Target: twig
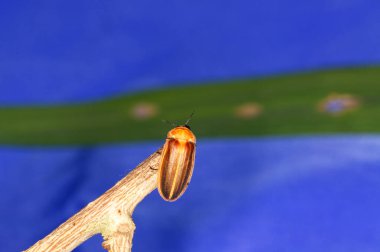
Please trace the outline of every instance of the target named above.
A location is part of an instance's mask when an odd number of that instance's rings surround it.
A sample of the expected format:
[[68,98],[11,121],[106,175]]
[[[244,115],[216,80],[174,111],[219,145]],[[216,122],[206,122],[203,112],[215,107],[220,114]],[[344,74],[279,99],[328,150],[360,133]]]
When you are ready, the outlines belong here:
[[139,165],[125,177],[109,190],[88,205],[61,225],[51,233],[28,249],[24,252],[64,252],[71,251],[88,239],[97,233],[101,233],[104,239],[103,247],[110,252],[126,252],[131,251],[133,234],[135,226],[132,220],[131,216],[136,206],[142,199],[156,188],[157,180],[157,170],[161,153],[161,149],[159,149]]

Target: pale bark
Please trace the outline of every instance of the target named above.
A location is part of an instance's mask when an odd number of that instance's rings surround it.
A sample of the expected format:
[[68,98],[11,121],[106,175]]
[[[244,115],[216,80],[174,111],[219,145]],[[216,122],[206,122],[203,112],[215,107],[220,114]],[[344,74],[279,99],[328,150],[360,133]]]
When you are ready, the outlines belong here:
[[104,239],[103,247],[110,252],[126,252],[131,251],[133,234],[135,227],[131,216],[136,206],[142,199],[156,188],[157,184],[157,171],[160,159],[161,149],[160,149],[145,160],[114,186],[98,198],[89,204],[61,225],[51,233],[28,249],[25,252],[66,252],[71,251],[95,234],[101,233]]

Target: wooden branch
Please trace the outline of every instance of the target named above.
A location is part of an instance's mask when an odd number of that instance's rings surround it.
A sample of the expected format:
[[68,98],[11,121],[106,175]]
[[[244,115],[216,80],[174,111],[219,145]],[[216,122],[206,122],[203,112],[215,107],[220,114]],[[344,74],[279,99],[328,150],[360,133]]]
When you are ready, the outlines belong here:
[[24,252],[64,252],[71,251],[88,239],[97,233],[101,233],[104,239],[103,247],[110,252],[126,252],[131,251],[133,234],[135,227],[131,216],[136,206],[142,199],[156,188],[157,184],[157,171],[160,159],[161,149],[159,149],[139,165],[125,177],[109,190],[88,205],[61,225],[51,233],[28,249]]

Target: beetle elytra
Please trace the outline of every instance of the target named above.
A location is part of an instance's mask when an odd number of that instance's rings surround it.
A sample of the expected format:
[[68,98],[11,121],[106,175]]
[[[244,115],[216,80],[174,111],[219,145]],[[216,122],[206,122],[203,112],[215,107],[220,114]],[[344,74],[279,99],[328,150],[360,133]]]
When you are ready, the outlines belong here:
[[158,172],[158,191],[162,198],[167,201],[176,201],[185,191],[189,183],[193,172],[195,156],[196,138],[187,123],[183,126],[179,126],[174,128],[168,132],[165,144],[161,156]]

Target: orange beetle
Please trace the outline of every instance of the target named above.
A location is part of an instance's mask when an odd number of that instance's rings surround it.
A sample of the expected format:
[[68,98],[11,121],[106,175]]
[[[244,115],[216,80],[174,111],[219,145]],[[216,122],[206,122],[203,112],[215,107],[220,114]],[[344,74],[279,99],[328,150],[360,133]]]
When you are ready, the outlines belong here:
[[167,137],[161,156],[158,172],[158,191],[162,198],[167,201],[174,201],[181,197],[187,188],[192,176],[194,166],[195,154],[196,138],[190,128],[187,124],[189,120],[188,120],[185,125],[176,127],[168,132]]

